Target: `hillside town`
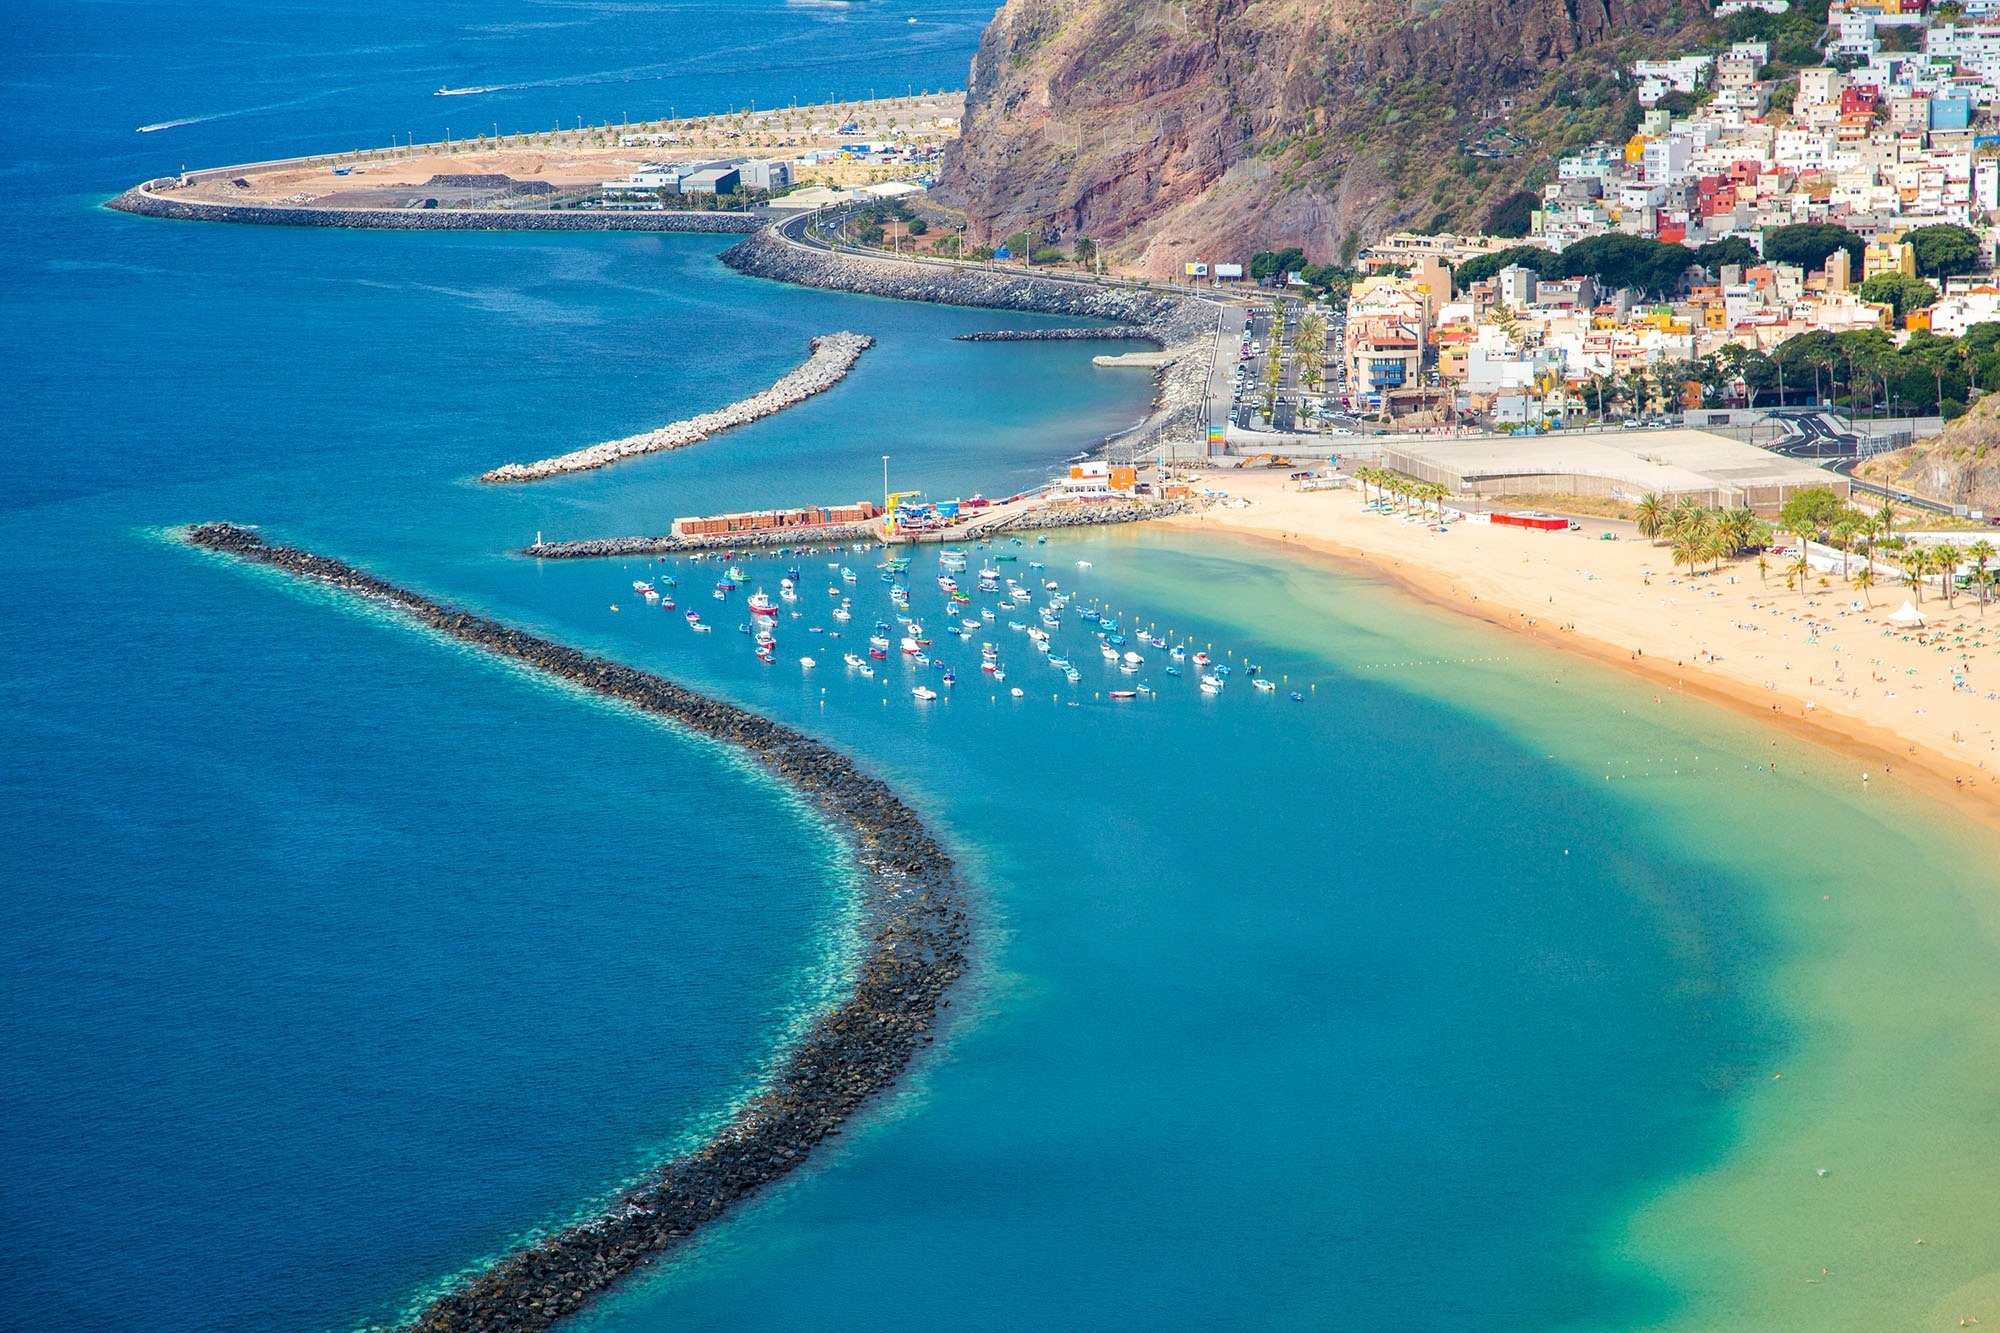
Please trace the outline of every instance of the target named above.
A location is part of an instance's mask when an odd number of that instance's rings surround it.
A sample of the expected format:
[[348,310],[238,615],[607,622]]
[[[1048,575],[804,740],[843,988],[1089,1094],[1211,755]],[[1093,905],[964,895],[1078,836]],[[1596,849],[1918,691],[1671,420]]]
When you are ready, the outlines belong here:
[[1479,235],[1395,233],[1358,252],[1350,269],[1286,263],[1278,282],[1346,307],[1344,356],[1319,418],[1361,415],[1405,426],[1560,427],[1579,418],[1836,402],[1852,411],[1954,416],[2000,379],[1991,351],[2000,315],[1993,218],[2000,215],[2000,137],[1992,125],[2000,88],[2000,19],[1986,1],[1834,3],[1821,19],[1782,0],[1725,0],[1715,11],[1730,39],[1722,48],[1629,65],[1638,121],[1629,139],[1561,151]]

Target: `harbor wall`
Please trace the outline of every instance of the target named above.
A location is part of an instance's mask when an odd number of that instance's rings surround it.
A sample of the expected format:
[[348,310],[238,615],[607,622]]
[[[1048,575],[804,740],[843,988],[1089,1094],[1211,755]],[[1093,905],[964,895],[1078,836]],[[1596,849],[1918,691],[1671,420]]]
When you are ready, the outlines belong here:
[[949,990],[966,969],[969,934],[962,881],[952,859],[921,819],[882,782],[861,772],[849,757],[791,728],[637,670],[560,645],[396,587],[349,565],[299,549],[266,543],[253,532],[227,523],[188,528],[182,538],[197,548],[254,562],[394,608],[433,630],[742,749],[847,831],[859,861],[865,944],[850,997],[815,1021],[768,1084],[702,1145],[663,1163],[597,1215],[511,1252],[426,1306],[406,1326],[415,1333],[465,1333],[498,1329],[535,1333],[574,1315],[615,1282],[686,1240],[748,1195],[795,1170],[869,1100],[892,1086],[931,1034]]
[[844,378],[865,350],[875,345],[872,336],[843,331],[812,338],[809,359],[761,392],[718,409],[648,432],[603,443],[530,464],[509,463],[481,475],[482,482],[524,482],[595,469],[634,456],[684,447],[704,440],[717,433],[755,422],[832,388]]
[[1141,340],[1159,342],[1158,336],[1154,331],[1140,327],[1082,327],[1030,330],[1002,330],[980,331],[956,335],[953,340],[971,342],[1055,341],[1076,340]]
[[1120,439],[1136,448],[1167,441],[1192,442],[1205,439],[1207,389],[1220,309],[1195,297],[957,266],[830,251],[790,240],[774,227],[761,230],[722,252],[721,261],[739,272],[791,284],[895,299],[1107,321],[1122,328],[1140,329],[1173,357],[1156,373],[1154,408],[1146,420]]
[[107,201],[105,207],[132,214],[174,220],[263,225],[399,230],[638,231],[736,235],[760,230],[768,220],[758,215],[714,212],[655,212],[588,210],[360,209],[252,204],[231,204],[168,198],[155,190],[174,184],[171,177],[136,186]]
[[799,547],[880,541],[881,533],[877,520],[861,523],[685,536],[643,536],[534,543],[520,550],[522,555],[551,559],[609,558],[719,551],[769,547]]

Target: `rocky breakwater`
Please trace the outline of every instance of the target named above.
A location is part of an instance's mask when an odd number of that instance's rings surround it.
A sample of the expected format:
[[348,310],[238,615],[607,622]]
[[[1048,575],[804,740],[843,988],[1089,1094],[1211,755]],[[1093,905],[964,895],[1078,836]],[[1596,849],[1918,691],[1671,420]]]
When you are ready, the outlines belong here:
[[791,728],[648,674],[556,644],[393,586],[347,564],[299,549],[266,543],[255,533],[233,525],[209,524],[186,530],[192,546],[275,567],[301,579],[336,587],[404,612],[432,629],[745,750],[844,829],[858,858],[867,940],[851,997],[816,1021],[763,1089],[706,1143],[659,1166],[597,1215],[526,1246],[431,1302],[409,1322],[418,1333],[543,1330],[576,1313],[613,1283],[688,1238],[749,1194],[793,1171],[869,1099],[890,1088],[931,1033],[950,987],[966,968],[968,931],[961,879],[952,860],[926,826],[885,784],[861,772],[847,757]]
[[981,331],[957,335],[953,340],[971,342],[1058,341],[1073,340],[1144,340],[1157,341],[1155,334],[1148,329],[1133,327],[1083,327],[1030,330],[1003,330]]
[[1195,297],[1085,281],[1070,281],[973,267],[822,250],[789,239],[774,227],[758,232],[724,251],[722,261],[739,272],[798,285],[906,300],[1102,320],[1129,329],[1139,329],[1173,357],[1157,372],[1153,412],[1133,431],[1129,442],[1143,447],[1157,442],[1192,443],[1205,439],[1207,386],[1218,327],[1219,307]]
[[1017,517],[982,530],[979,535],[986,536],[1008,531],[1046,530],[1111,525],[1160,519],[1193,511],[1198,507],[1188,500],[1145,502],[1098,502],[1070,505],[1049,505],[1030,510]]
[[218,202],[171,197],[175,178],[163,178],[138,185],[105,202],[105,206],[116,211],[171,220],[264,225],[393,230],[641,231],[707,234],[742,234],[763,228],[765,218],[743,213],[597,210],[430,208],[392,209]]
[[685,536],[644,536],[533,543],[521,550],[521,555],[551,559],[579,559],[641,556],[768,547],[806,548],[819,545],[880,541],[880,524],[872,521],[863,523]]
[[484,473],[480,479],[487,482],[525,482],[594,469],[638,455],[681,448],[776,413],[834,387],[845,377],[864,351],[875,344],[871,336],[844,331],[812,338],[810,358],[764,391],[726,406],[652,431],[596,445],[529,464],[510,463]]

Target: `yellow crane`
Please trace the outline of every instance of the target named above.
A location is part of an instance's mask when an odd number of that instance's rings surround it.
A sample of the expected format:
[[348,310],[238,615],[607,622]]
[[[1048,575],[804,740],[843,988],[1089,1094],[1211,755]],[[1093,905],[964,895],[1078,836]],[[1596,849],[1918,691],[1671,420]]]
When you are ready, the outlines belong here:
[[885,511],[883,531],[885,537],[895,537],[899,531],[897,513],[900,503],[906,499],[919,497],[924,493],[919,490],[889,493],[885,498]]

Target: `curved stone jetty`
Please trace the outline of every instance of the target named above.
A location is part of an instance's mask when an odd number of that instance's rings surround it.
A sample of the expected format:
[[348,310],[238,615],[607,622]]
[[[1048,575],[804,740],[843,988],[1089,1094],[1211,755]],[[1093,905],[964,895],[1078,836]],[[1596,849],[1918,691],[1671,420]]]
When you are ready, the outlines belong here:
[[972,342],[1055,341],[1076,340],[1137,340],[1159,342],[1161,337],[1155,331],[1137,327],[1082,327],[1029,330],[1002,330],[980,331],[956,335],[953,340]]
[[790,1173],[871,1098],[890,1088],[931,1033],[949,988],[965,970],[968,933],[963,885],[952,859],[914,812],[844,755],[794,729],[640,671],[551,642],[396,587],[337,560],[263,541],[256,533],[227,523],[186,529],[183,539],[193,546],[253,561],[393,607],[440,632],[744,749],[847,831],[858,855],[867,942],[850,998],[815,1021],[767,1085],[706,1143],[659,1166],[600,1213],[512,1253],[430,1303],[407,1326],[418,1333],[545,1330],[579,1311],[607,1287],[692,1235],[753,1191]]
[[507,464],[482,474],[482,482],[523,482],[590,470],[645,453],[676,449],[705,440],[714,434],[750,423],[793,406],[838,384],[875,340],[871,336],[844,331],[812,338],[810,358],[764,391],[724,407],[651,431],[528,464]]
[[756,232],[721,253],[721,261],[737,271],[790,284],[905,300],[1105,320],[1123,327],[1144,329],[1143,336],[1159,343],[1172,359],[1158,370],[1153,413],[1127,437],[1134,446],[1166,441],[1190,443],[1205,439],[1207,386],[1219,322],[1219,306],[1197,297],[1137,288],[842,251],[836,252],[787,237],[779,225]]

